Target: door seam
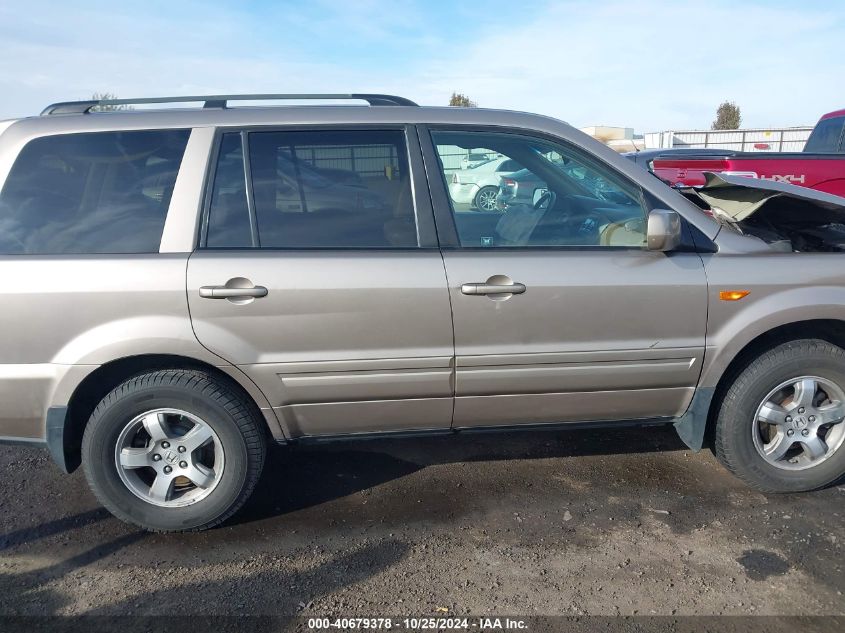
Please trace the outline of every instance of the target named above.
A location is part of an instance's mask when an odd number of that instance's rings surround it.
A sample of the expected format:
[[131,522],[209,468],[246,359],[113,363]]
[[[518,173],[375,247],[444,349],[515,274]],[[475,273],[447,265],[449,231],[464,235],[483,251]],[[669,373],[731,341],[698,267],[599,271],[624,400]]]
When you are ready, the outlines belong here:
[[449,428],[453,428],[455,413],[457,385],[457,364],[456,347],[454,311],[452,303],[451,290],[451,285],[445,260],[444,254],[441,249],[439,252],[446,282],[446,287],[447,297],[449,304],[452,338],[452,342],[451,381],[452,412]]

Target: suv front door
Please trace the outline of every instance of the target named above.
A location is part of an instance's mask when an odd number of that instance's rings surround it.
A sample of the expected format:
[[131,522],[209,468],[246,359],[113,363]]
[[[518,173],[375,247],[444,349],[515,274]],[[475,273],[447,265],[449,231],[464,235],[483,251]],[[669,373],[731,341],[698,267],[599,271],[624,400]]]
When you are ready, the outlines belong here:
[[[645,250],[646,204],[641,190],[604,163],[568,143],[515,134],[455,128],[432,132],[420,127],[420,138],[428,171],[452,304],[456,358],[454,427],[598,420],[647,419],[674,416],[684,412],[695,389],[704,351],[707,304],[706,281],[700,256],[694,252],[661,253]],[[457,210],[448,196],[448,171],[442,167],[455,162],[453,155],[469,151],[498,153],[518,161],[537,176],[526,181],[545,183],[550,193],[516,196],[523,204],[507,206],[497,214]]]
[[191,256],[188,268],[189,305],[197,338],[209,349],[240,368],[254,380],[270,400],[288,436],[448,428],[451,422],[453,342],[448,293],[416,137],[399,128],[227,131],[221,134],[214,178],[207,200],[201,248]]

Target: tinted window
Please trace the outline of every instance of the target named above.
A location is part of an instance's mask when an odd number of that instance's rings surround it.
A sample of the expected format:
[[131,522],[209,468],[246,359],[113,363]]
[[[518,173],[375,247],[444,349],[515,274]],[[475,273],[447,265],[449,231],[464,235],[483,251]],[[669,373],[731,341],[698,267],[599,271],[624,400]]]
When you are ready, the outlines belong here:
[[223,135],[214,179],[209,212],[209,225],[206,244],[210,247],[249,247],[254,244],[246,195],[246,182],[241,137],[241,133],[228,133]]
[[[404,135],[399,131],[316,131],[312,132],[253,132],[248,137],[249,171],[251,175],[258,245],[264,248],[385,248],[418,246]],[[219,187],[215,184],[212,196],[207,244],[211,246],[245,246],[250,216],[244,204],[248,194],[237,190],[237,183]],[[238,140],[224,139],[217,175],[227,182],[240,183],[243,177]],[[239,220],[230,222],[218,219],[225,215]],[[230,193],[233,199],[224,203],[224,198]]]
[[[518,135],[493,133],[435,132],[432,136],[442,164],[448,164],[450,154],[479,146],[508,158],[505,162],[525,167],[506,177],[472,179],[444,174],[456,227],[462,247],[599,246],[645,247],[645,213],[637,187],[614,172],[609,166],[570,146]],[[482,194],[491,190],[490,185],[498,188],[494,205],[488,205]]]
[[843,125],[845,122],[845,117],[837,117],[819,121],[810,136],[804,149],[805,152],[834,153],[840,151],[840,139],[842,135]]
[[101,132],[51,136],[33,140],[24,147],[13,166],[0,195],[0,254],[137,253],[158,252],[169,203],[189,134],[187,130]]

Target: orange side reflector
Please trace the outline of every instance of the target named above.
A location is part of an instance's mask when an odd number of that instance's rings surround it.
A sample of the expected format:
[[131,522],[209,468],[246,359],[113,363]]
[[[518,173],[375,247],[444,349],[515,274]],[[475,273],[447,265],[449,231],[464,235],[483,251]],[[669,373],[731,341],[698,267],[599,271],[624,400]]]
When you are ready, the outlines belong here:
[[720,300],[725,301],[737,301],[742,299],[748,295],[751,292],[747,290],[728,290],[724,291],[720,291],[719,296]]

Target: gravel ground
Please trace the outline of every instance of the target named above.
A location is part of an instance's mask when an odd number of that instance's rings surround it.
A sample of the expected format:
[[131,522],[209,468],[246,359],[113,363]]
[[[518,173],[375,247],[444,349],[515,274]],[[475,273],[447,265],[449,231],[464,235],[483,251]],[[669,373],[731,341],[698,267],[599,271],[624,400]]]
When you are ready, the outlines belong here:
[[243,511],[226,526],[202,534],[150,535],[110,517],[88,491],[82,472],[62,476],[43,451],[12,446],[0,447],[0,615],[64,614],[329,615],[333,616],[507,614],[536,615],[845,614],[843,550],[845,539],[845,487],[840,485],[812,494],[776,496],[753,492],[722,469],[709,452],[694,454],[684,448],[670,429],[644,429],[486,434],[426,439],[384,440],[306,447],[274,447],[257,493]]

